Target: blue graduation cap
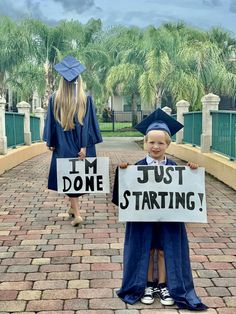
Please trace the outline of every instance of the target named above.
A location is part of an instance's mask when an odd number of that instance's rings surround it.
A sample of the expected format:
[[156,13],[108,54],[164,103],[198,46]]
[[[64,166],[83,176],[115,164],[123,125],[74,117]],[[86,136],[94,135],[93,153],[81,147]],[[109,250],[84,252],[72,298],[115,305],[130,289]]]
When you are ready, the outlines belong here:
[[86,67],[82,64],[78,60],[73,57],[69,55],[68,55],[60,62],[54,66],[54,69],[68,81],[70,82],[76,79],[80,74],[86,70]]
[[153,130],[161,130],[165,131],[171,136],[172,136],[178,132],[179,130],[183,128],[183,125],[179,122],[163,111],[163,110],[159,108],[153,112],[143,120],[135,126],[136,129],[145,135],[150,131]]

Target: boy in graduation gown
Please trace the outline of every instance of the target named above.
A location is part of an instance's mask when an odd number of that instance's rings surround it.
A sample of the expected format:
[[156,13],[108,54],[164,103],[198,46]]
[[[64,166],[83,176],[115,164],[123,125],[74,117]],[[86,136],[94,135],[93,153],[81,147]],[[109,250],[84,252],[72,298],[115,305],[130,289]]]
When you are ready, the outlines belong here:
[[[55,70],[61,75],[61,78],[58,90],[50,96],[44,130],[43,138],[49,148],[53,152],[52,156],[48,180],[48,188],[57,191],[57,167],[56,158],[76,158],[83,159],[86,157],[95,157],[96,153],[95,144],[102,142],[102,138],[100,132],[95,110],[91,96],[86,96],[83,89],[81,75],[87,68],[72,56],[66,56],[62,61],[54,66]],[[83,221],[80,215],[77,198],[82,194],[68,194],[71,206],[68,212],[76,218],[71,223],[74,227]]]
[[[203,304],[197,296],[194,288],[191,268],[189,256],[189,249],[187,235],[184,223],[180,222],[127,222],[126,227],[124,247],[124,266],[122,286],[117,293],[120,298],[126,303],[133,304],[140,300],[145,304],[152,304],[154,301],[154,296],[158,296],[163,305],[173,305],[175,302],[179,308],[194,310],[206,310],[207,306]],[[165,152],[171,141],[171,137],[184,126],[172,118],[159,108],[136,126],[137,130],[146,135],[145,138],[148,154],[145,158],[137,162],[136,165],[148,165],[152,164],[161,165],[177,165],[174,161],[165,157]],[[112,202],[119,206],[118,183],[118,169],[117,169],[115,178]],[[158,261],[158,285],[154,281],[154,252],[157,251]],[[192,163],[187,163],[190,168],[194,169],[198,166]],[[122,163],[119,168],[126,168],[129,163]]]

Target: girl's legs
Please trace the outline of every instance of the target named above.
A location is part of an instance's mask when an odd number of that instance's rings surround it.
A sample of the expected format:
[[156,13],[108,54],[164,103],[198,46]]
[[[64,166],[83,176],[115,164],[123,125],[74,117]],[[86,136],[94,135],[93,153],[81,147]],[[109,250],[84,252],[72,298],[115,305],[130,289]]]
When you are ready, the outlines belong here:
[[78,200],[78,197],[69,197],[69,199],[71,204],[71,208],[73,209],[75,217],[81,216],[80,215]]
[[73,213],[75,217],[73,221],[70,223],[74,226],[78,226],[77,225],[82,222],[82,218],[80,214],[79,206],[78,201],[78,197],[69,197],[69,198],[71,205],[72,210],[73,208]]

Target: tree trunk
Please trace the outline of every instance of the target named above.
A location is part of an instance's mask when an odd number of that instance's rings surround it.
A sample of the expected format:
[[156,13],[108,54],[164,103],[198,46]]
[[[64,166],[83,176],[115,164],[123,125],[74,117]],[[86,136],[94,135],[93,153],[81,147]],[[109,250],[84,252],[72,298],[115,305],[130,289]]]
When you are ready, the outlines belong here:
[[164,90],[161,89],[163,88],[157,87],[156,94],[156,99],[155,108],[153,109],[161,108],[161,103],[162,97]]
[[134,127],[137,123],[137,110],[136,95],[134,94],[132,94],[131,99],[131,103],[132,119],[132,127]]
[[6,98],[6,90],[4,82],[5,73],[4,72],[0,72],[0,97]]
[[45,92],[43,98],[43,108],[46,109],[47,109],[49,96],[52,94],[54,87],[54,80],[52,72],[52,66],[47,59],[45,63],[44,64],[45,75],[44,73],[45,81]]

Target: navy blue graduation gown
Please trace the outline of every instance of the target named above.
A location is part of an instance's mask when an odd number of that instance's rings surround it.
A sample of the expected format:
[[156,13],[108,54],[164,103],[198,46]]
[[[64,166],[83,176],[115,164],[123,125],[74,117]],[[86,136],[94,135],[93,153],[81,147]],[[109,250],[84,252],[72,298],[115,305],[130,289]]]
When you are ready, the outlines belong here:
[[[172,297],[179,308],[193,310],[206,310],[207,306],[202,303],[196,294],[194,288],[189,253],[188,240],[184,222],[159,222],[157,227],[161,228],[160,233],[162,237],[161,241],[163,246],[167,276],[167,286]],[[152,240],[152,232],[155,222],[127,222],[126,226],[124,246],[123,273],[122,288],[116,293],[125,303],[133,304],[141,299],[147,283],[147,279],[150,253]],[[118,171],[116,170],[112,202],[118,205]],[[147,165],[146,158],[136,163],[138,165]],[[177,165],[174,161],[167,159],[167,165]]]
[[56,147],[52,154],[51,164],[50,167],[48,181],[48,188],[52,190],[57,190],[57,171],[56,158],[69,158],[78,157],[79,152],[82,147],[86,147],[86,157],[95,157],[96,153],[95,144],[102,142],[102,140],[93,102],[91,96],[87,96],[86,113],[83,122],[83,126],[79,122],[77,116],[75,116],[75,128],[68,131],[64,131],[59,122],[55,120],[53,107],[54,105],[54,94],[50,96],[44,130],[43,140],[45,141],[48,147]]

